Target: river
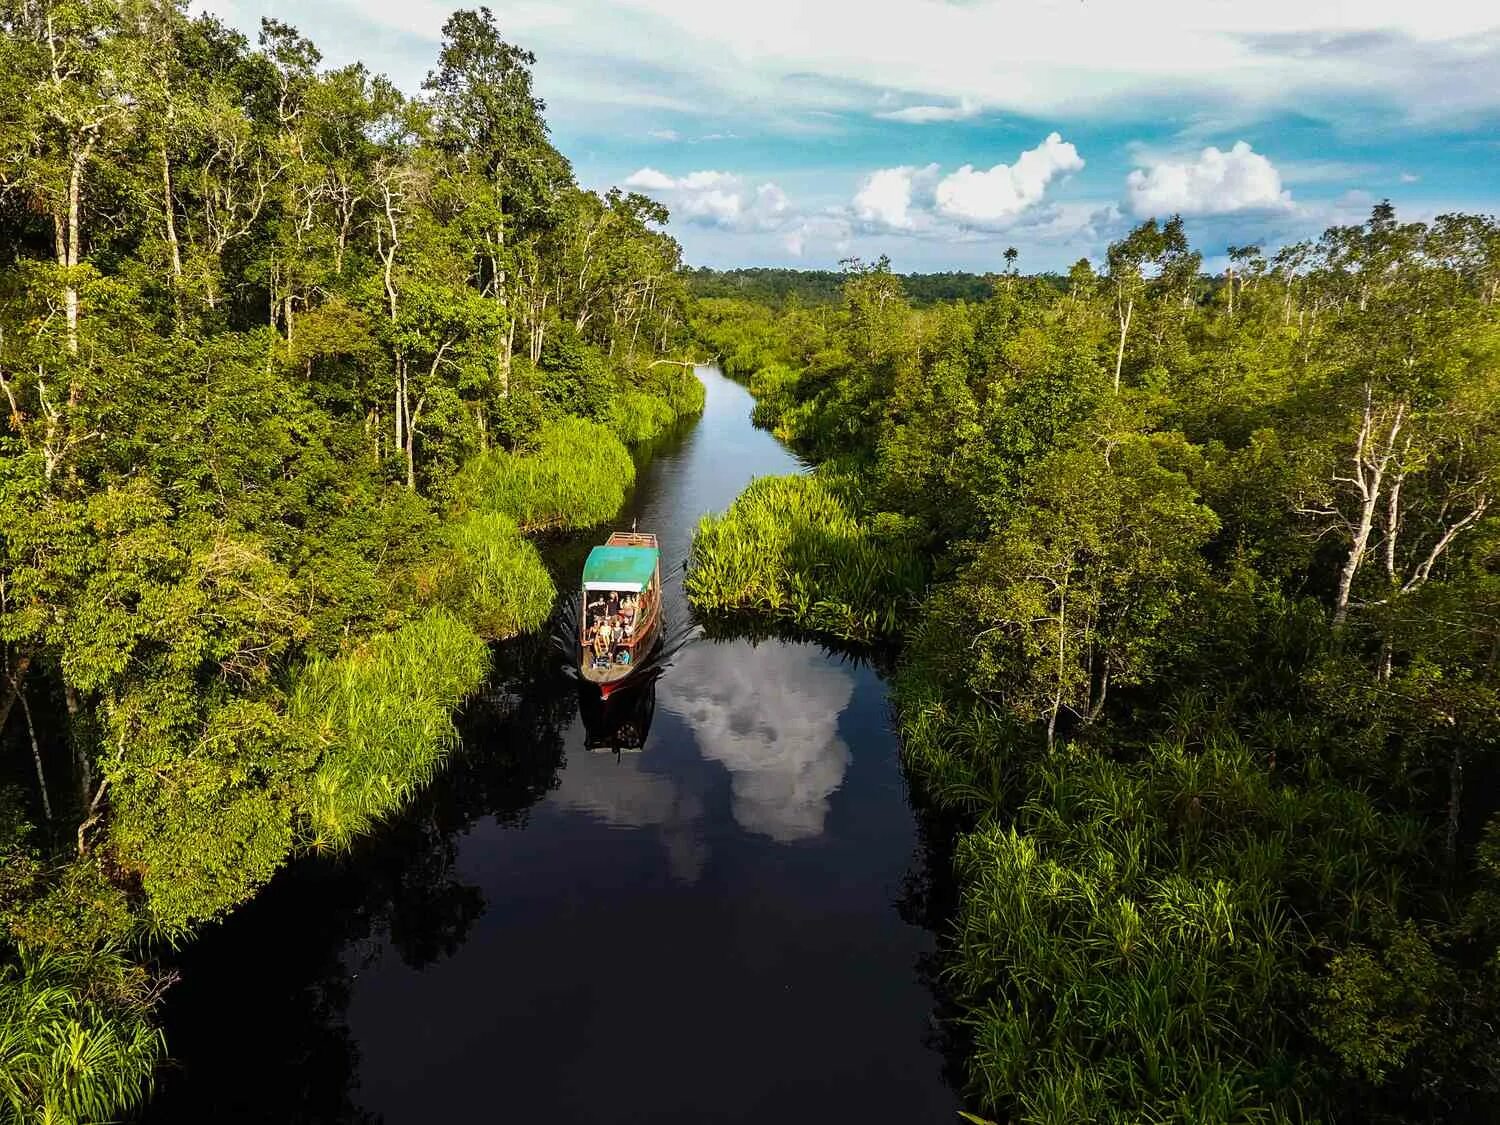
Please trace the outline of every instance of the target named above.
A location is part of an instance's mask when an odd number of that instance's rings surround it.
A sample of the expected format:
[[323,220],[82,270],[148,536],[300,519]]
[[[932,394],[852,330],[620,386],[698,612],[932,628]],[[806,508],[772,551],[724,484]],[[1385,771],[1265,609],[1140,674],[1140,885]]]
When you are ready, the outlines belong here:
[[[497,646],[495,675],[460,718],[462,741],[447,770],[413,807],[347,856],[299,860],[260,896],[185,950],[163,1015],[172,1059],[143,1118],[149,1122],[625,1122],[951,1122],[957,1114],[932,1033],[933,996],[923,979],[934,936],[913,921],[927,873],[900,771],[884,685],[873,669],[815,646],[779,641],[699,640],[680,649],[635,718],[650,727],[640,752],[589,750],[576,687],[544,637]],[[699,515],[726,507],[754,476],[799,471],[799,463],[768,434],[751,426],[748,392],[707,367],[705,412],[654,445],[619,521],[660,535],[665,569],[684,559]],[[583,544],[556,547],[558,573],[576,582]],[[670,625],[688,621],[678,581],[666,590]]]

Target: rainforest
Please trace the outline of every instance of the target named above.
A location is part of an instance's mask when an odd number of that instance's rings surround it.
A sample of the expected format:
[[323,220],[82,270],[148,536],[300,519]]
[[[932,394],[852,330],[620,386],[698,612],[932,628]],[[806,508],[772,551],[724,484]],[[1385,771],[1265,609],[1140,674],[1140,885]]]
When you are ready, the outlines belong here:
[[[836,270],[689,268],[656,197],[583,187],[551,137],[530,54],[483,8],[449,16],[421,88],[404,89],[360,63],[332,67],[309,37],[273,18],[253,36],[167,0],[0,0],[0,1121],[69,1125],[122,1120],[426,1120],[491,1112],[493,1067],[522,1119],[957,1120],[980,1122],[1464,1122],[1500,1118],[1500,225],[1470,212],[1411,221],[1387,201],[1309,241],[1231,247],[1226,271],[1209,270],[1183,217],[1144,219],[1068,270],[911,273],[851,256]],[[635,523],[662,536],[670,655],[605,739],[560,654],[586,546]]]
[[1206,277],[1183,220],[1145,221],[1109,247],[1102,271],[1081,260],[1064,278],[997,274],[987,298],[915,306],[886,262],[847,261],[840,297],[825,308],[796,299],[709,297],[695,305],[695,329],[756,396],[756,419],[817,464],[814,474],[761,481],[698,531],[687,590],[706,613],[750,613],[847,640],[901,643],[893,691],[909,784],[951,841],[955,904],[941,954],[965,1098],[975,1113],[1010,1121],[1486,1121],[1496,1112],[1497,886],[1500,828],[1494,797],[1500,608],[1500,528],[1492,514],[1500,452],[1500,230],[1491,218],[1456,213],[1418,224],[1377,203],[1367,221],[1272,251],[1238,248],[1228,277]]

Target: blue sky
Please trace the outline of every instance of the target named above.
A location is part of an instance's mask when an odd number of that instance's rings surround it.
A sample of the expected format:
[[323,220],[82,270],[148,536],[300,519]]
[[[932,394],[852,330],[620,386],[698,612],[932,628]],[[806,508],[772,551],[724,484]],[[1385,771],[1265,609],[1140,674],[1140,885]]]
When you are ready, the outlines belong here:
[[[537,53],[536,81],[556,140],[587,187],[630,186],[664,201],[690,264],[833,267],[841,257],[889,254],[898,270],[998,269],[1005,246],[1018,247],[1022,269],[1053,269],[1092,256],[1143,217],[1180,212],[1211,265],[1228,244],[1257,242],[1269,247],[1365,217],[1373,201],[1389,197],[1403,216],[1422,219],[1447,210],[1500,211],[1500,6],[1460,0],[1256,0],[804,0],[525,0],[491,5],[505,37]],[[358,57],[413,91],[432,64],[450,5],[424,0],[208,0],[208,9],[249,31],[268,13],[300,27],[335,65]]]

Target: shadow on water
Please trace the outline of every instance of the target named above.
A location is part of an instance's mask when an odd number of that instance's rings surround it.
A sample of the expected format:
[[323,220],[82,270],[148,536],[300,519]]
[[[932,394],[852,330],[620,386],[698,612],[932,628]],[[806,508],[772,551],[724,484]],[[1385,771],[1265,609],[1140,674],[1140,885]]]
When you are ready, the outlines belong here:
[[[261,895],[182,952],[164,1017],[173,1062],[143,1118],[153,1122],[334,1122],[355,1125],[498,1117],[559,1122],[953,1120],[954,1100],[942,1080],[926,977],[947,891],[927,866],[937,856],[908,805],[881,678],[885,654],[801,643],[784,632],[693,620],[680,593],[680,567],[669,567],[664,602],[669,628],[655,654],[607,701],[576,674],[577,596],[563,598],[547,630],[493,647],[493,674],[456,718],[462,743],[439,778],[400,816],[345,856],[305,858],[281,873]],[[705,420],[666,437],[644,464],[620,522],[660,532],[668,559],[683,559],[698,515],[725,506],[754,473],[796,471],[796,463],[748,422],[748,395],[711,371]],[[560,589],[571,592],[595,534],[550,539],[543,551]]]
[[409,810],[343,856],[305,858],[281,873],[262,894],[185,949],[175,963],[182,978],[171,994],[166,1026],[173,1058],[144,1117],[153,1121],[374,1123],[382,1118],[360,1108],[353,1099],[361,1055],[346,1019],[351,993],[361,975],[392,956],[413,970],[431,966],[458,951],[489,904],[482,890],[457,870],[461,837],[482,817],[519,828],[533,807],[556,787],[564,759],[564,733],[578,712],[574,681],[555,658],[545,633],[493,645],[493,674],[456,717],[463,748]]

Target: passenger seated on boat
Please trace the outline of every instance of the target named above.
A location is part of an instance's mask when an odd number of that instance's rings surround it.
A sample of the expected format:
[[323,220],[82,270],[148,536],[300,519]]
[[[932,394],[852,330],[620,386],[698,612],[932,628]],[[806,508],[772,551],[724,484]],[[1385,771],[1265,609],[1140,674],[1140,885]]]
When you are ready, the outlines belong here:
[[596,658],[602,661],[608,659],[614,642],[614,632],[607,618],[597,626],[594,634],[593,645]]

